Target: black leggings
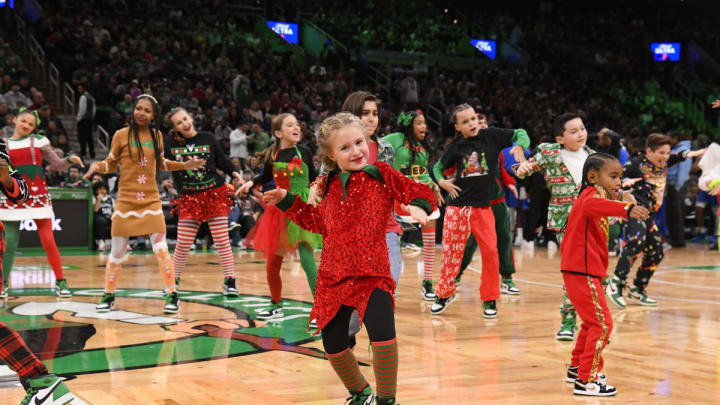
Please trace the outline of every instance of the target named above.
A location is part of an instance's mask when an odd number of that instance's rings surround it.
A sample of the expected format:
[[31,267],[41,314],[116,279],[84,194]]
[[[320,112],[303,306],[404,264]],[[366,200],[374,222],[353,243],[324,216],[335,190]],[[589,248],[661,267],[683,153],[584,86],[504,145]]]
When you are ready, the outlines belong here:
[[[371,342],[386,341],[394,339],[396,335],[392,299],[388,293],[380,289],[376,288],[369,297],[363,321],[368,333]],[[341,352],[349,347],[349,339],[348,334],[350,317],[354,309],[353,307],[342,305],[334,317],[322,330],[322,338],[325,351],[329,354],[335,354]]]

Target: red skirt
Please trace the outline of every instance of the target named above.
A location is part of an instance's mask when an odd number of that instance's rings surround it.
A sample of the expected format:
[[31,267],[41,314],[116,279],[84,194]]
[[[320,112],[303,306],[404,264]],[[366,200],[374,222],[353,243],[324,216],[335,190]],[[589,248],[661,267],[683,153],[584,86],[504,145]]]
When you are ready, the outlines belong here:
[[247,236],[245,242],[247,247],[256,251],[263,252],[265,257],[269,258],[274,255],[282,256],[286,253],[292,252],[295,248],[289,240],[287,231],[288,221],[287,217],[282,210],[273,205],[266,205],[265,210]]
[[206,222],[212,218],[219,217],[227,217],[233,206],[233,202],[230,197],[234,194],[232,190],[227,184],[220,186],[207,191],[195,194],[186,194],[170,203],[175,206],[171,212],[178,214],[178,219],[192,219],[201,222]]

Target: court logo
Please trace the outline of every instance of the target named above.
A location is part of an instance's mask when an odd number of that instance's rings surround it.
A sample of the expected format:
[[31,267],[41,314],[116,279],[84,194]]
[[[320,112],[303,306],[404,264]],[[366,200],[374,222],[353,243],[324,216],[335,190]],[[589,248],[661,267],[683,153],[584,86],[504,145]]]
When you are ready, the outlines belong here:
[[72,375],[125,370],[188,363],[255,354],[276,350],[296,353],[324,359],[324,352],[304,345],[320,338],[307,333],[307,325],[312,303],[284,299],[283,319],[266,322],[255,319],[255,314],[270,304],[270,299],[262,296],[246,295],[228,298],[219,293],[196,291],[181,291],[181,312],[172,316],[163,315],[162,309],[164,302],[160,291],[135,289],[117,290],[117,310],[101,314],[95,312],[96,298],[104,292],[100,289],[75,289],[73,301],[57,301],[47,296],[50,290],[10,290],[13,297],[0,312],[0,320],[17,330],[53,373],[64,375]]

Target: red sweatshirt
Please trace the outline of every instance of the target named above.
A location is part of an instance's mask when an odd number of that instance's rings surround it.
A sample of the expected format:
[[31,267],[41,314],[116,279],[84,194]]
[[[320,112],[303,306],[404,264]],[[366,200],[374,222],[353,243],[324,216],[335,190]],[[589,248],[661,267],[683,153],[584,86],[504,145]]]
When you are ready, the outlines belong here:
[[574,204],[568,218],[565,234],[561,248],[561,272],[580,274],[601,278],[607,276],[608,256],[608,233],[609,221],[607,217],[627,217],[628,211],[632,204],[607,199],[608,192],[599,187],[587,187],[580,194]]

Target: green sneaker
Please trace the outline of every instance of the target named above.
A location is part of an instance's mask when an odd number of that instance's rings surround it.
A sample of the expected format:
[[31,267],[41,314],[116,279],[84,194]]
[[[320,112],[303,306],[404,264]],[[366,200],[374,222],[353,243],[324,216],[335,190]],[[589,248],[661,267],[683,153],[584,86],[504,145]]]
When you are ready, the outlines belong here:
[[658,302],[650,298],[646,295],[645,291],[637,287],[631,287],[628,292],[627,297],[634,302],[642,306],[654,307],[658,306]]
[[575,337],[574,332],[576,328],[576,312],[567,310],[561,308],[562,323],[560,329],[556,335],[556,340],[563,341],[573,341]]
[[382,397],[376,396],[377,405],[398,405],[400,404],[396,402],[396,398],[395,397],[389,398]]
[[269,320],[281,318],[283,317],[282,303],[272,303],[271,306],[258,312],[256,316],[258,319],[265,320]]
[[164,312],[170,314],[174,314],[179,312],[179,300],[177,292],[170,292],[163,295],[165,301]]
[[58,297],[63,298],[68,298],[72,297],[72,293],[70,290],[66,279],[60,279],[56,280],[56,293]]
[[502,278],[501,283],[501,288],[500,290],[501,294],[514,295],[518,295],[520,294],[520,290],[519,290],[514,282],[511,278]]
[[96,305],[96,312],[101,313],[106,313],[110,311],[114,308],[115,297],[115,293],[105,293],[101,298],[100,302]]
[[53,374],[46,374],[46,375],[35,377],[27,380],[24,385],[26,388],[26,395],[19,405],[37,405],[41,404],[54,405],[64,405],[69,403],[77,398],[72,394],[61,378]]
[[376,404],[375,397],[369,384],[367,384],[361,392],[352,393],[351,397],[347,398],[346,403],[348,405],[372,405]]
[[498,311],[497,310],[496,301],[494,300],[490,300],[492,301],[484,301],[483,304],[484,311],[483,312],[483,318],[488,319],[492,319],[497,318]]
[[623,296],[622,290],[625,286],[625,281],[620,279],[616,276],[609,279],[605,291],[607,298],[617,306],[617,307],[622,309],[626,307],[626,302]]

